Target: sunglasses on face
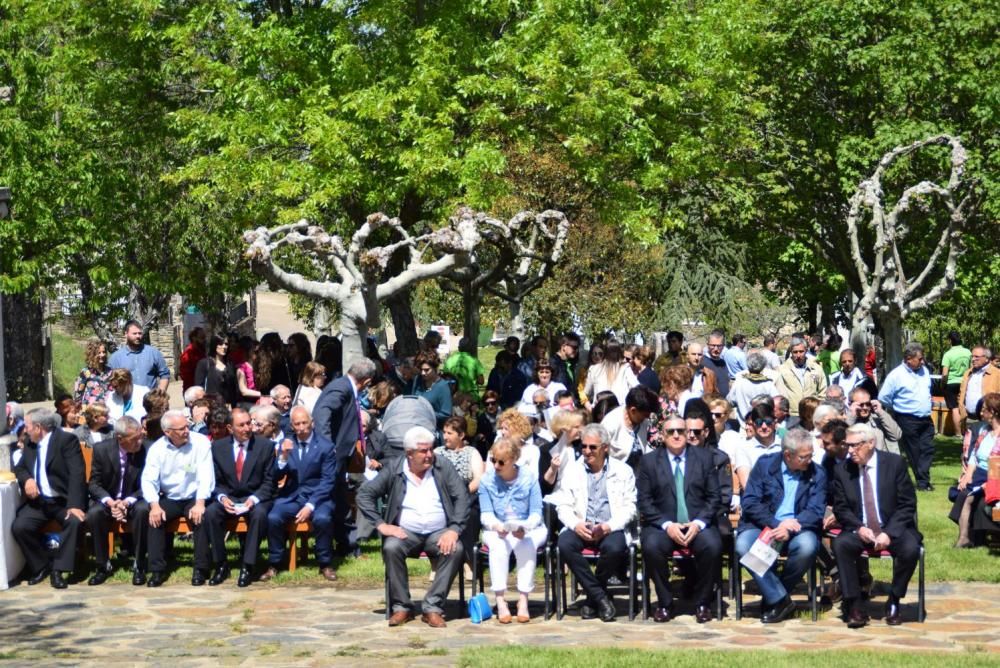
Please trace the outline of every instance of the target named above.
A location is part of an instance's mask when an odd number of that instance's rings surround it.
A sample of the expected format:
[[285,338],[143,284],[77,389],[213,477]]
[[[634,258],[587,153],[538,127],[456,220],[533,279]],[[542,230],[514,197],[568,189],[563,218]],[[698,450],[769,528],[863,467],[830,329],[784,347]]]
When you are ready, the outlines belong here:
[[726,414],[722,412],[713,412],[711,413],[712,417],[717,419],[725,416]]
[[775,420],[772,418],[759,418],[754,420],[754,425],[759,428],[763,426],[773,427]]
[[700,429],[687,429],[686,432],[689,435],[698,435],[702,433],[707,431],[707,428],[704,428]]
[[504,460],[494,460],[494,466],[497,467],[502,467],[506,465],[506,461]]
[[685,435],[686,429],[684,428],[668,428],[664,429],[664,433],[671,436]]
[[485,401],[484,404],[486,406],[496,406],[498,402],[490,400],[489,401]]
[[599,450],[600,446],[601,445],[586,445],[586,444],[581,446],[581,450],[584,451],[595,451]]

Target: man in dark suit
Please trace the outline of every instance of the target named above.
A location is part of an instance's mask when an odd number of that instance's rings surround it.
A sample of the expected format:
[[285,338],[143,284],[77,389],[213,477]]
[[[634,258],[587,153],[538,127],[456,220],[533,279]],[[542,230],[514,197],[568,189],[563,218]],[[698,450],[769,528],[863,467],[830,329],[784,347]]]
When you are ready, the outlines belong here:
[[722,541],[715,524],[720,504],[719,476],[713,465],[711,453],[705,449],[687,446],[685,420],[674,413],[661,422],[664,446],[642,457],[637,480],[638,502],[642,523],[641,533],[643,557],[657,592],[658,606],[654,612],[654,622],[668,622],[673,614],[672,597],[669,584],[672,552],[685,547],[693,553],[695,564],[694,596],[696,604],[696,619],[700,624],[709,621],[712,616],[709,604],[721,563]]
[[245,514],[248,529],[245,538],[238,582],[239,587],[250,586],[261,541],[267,528],[267,518],[276,489],[274,473],[274,449],[269,439],[253,435],[250,415],[246,410],[238,408],[232,411],[228,428],[231,436],[213,441],[212,452],[216,484],[213,494],[214,502],[206,508],[205,521],[211,545],[214,570],[208,584],[212,586],[219,585],[229,577],[230,570],[226,560],[225,536],[227,519]]
[[[383,468],[377,477],[363,485],[358,494],[358,509],[383,537],[382,549],[388,583],[389,599],[386,604],[392,612],[388,624],[393,627],[402,625],[415,618],[409,588],[406,558],[417,556],[422,550],[438,562],[436,575],[422,602],[422,621],[435,629],[446,626],[442,607],[455,576],[459,573],[465,555],[458,538],[464,530],[471,507],[466,484],[446,459],[434,456],[434,434],[426,428],[417,426],[409,429],[404,437],[405,460]],[[382,514],[378,512],[377,504],[381,498],[385,503]]]
[[852,628],[863,627],[869,620],[860,598],[859,563],[863,560],[860,555],[866,548],[876,551],[887,550],[894,556],[891,592],[886,607],[885,621],[890,625],[900,625],[900,600],[905,596],[908,583],[917,565],[922,537],[916,526],[916,494],[904,461],[899,455],[876,449],[876,435],[873,428],[865,424],[855,424],[848,429],[846,442],[850,453],[848,461],[834,470],[833,507],[841,532],[833,542],[833,550],[837,561],[848,626]]
[[87,583],[92,586],[103,584],[113,571],[107,538],[113,522],[130,522],[134,552],[133,585],[140,586],[145,584],[146,553],[149,507],[141,494],[141,472],[145,462],[142,427],[138,421],[129,416],[122,416],[115,424],[113,437],[94,445],[89,488],[91,503],[86,516],[86,522],[93,538],[94,553],[97,570]]
[[332,496],[336,469],[336,459],[333,444],[320,436],[313,428],[313,422],[306,407],[298,406],[291,410],[291,428],[295,438],[286,438],[281,444],[274,466],[274,477],[285,476],[285,483],[280,489],[267,518],[269,567],[259,580],[266,582],[275,576],[285,555],[286,525],[292,521],[296,523],[311,521],[316,543],[315,550],[321,575],[330,582],[338,579],[332,566],[333,512]]
[[360,358],[351,362],[346,375],[332,381],[324,388],[313,409],[313,418],[316,430],[321,438],[334,444],[336,455],[336,471],[334,497],[334,536],[337,542],[338,552],[341,556],[357,552],[356,541],[351,539],[352,525],[350,515],[351,500],[348,493],[348,467],[355,455],[360,458],[359,473],[364,471],[365,440],[361,431],[359,393],[371,384],[378,372],[378,366],[369,358]]
[[[78,439],[72,434],[61,430],[61,417],[49,409],[40,408],[27,412],[24,431],[30,441],[14,471],[26,501],[18,510],[12,526],[13,536],[24,554],[29,585],[39,584],[48,575],[53,588],[62,589],[68,587],[62,573],[73,571],[78,535],[83,520],[87,494],[85,465]],[[56,520],[62,527],[59,546],[51,567],[43,541],[42,528],[51,520]]]

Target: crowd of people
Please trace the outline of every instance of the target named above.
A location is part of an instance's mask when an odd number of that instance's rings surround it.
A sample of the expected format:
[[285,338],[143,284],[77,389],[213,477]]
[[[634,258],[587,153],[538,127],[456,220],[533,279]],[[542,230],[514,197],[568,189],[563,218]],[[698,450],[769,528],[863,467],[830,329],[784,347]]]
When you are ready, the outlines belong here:
[[[359,554],[359,541],[379,534],[386,568],[390,627],[405,624],[417,614],[408,587],[406,559],[425,552],[434,562],[433,580],[419,608],[429,626],[444,626],[443,604],[448,592],[479,543],[485,545],[499,623],[528,622],[537,558],[550,540],[583,589],[582,618],[616,619],[610,585],[625,576],[629,543],[641,544],[643,567],[655,590],[654,622],[667,622],[675,615],[671,557],[680,549],[692,557],[685,588],[699,622],[707,622],[727,540],[744,556],[765,533],[788,554],[782,567],[754,574],[763,596],[762,622],[781,622],[795,609],[789,594],[818,559],[852,628],[868,623],[863,602],[871,583],[861,552],[887,550],[896,559],[885,621],[900,624],[899,604],[916,565],[922,539],[916,524],[916,491],[931,491],[930,470],[934,453],[930,375],[920,343],[907,344],[903,362],[876,384],[873,358],[859,362],[837,337],[791,336],[782,360],[774,336],[751,348],[745,336],[711,331],[703,344],[670,331],[665,352],[608,338],[592,344],[581,364],[581,337],[569,331],[556,340],[507,338],[488,377],[468,339],[442,361],[439,334],[428,332],[415,356],[370,354],[342,366],[339,340],[321,336],[314,352],[307,337],[211,335],[196,327],[178,363],[185,406],[172,408],[166,390],[171,374],[160,351],[144,343],[139,323],[129,322],[123,346],[109,356],[104,342],[91,342],[74,393],[25,415],[15,403],[7,406],[8,424],[22,438],[11,460],[25,498],[12,531],[26,558],[25,581],[64,588],[84,526],[92,535],[96,570],[87,583],[100,586],[113,573],[106,535],[116,522],[127,525],[133,584],[157,587],[167,581],[172,521],[184,517],[194,543],[193,585],[219,586],[232,575],[226,533],[241,516],[247,529],[236,565],[238,587],[273,579],[287,564],[287,525],[309,522],[321,577],[336,580],[335,558]],[[953,519],[960,524],[959,548],[976,544],[990,520],[981,510],[989,458],[1000,453],[1000,372],[986,346],[975,346],[966,359],[954,346],[944,360],[946,395],[958,421],[967,421],[962,477],[956,485]],[[506,601],[511,555],[516,566],[517,603]],[[53,520],[61,526],[55,549],[48,549],[43,529]],[[86,479],[81,447],[92,448],[90,479]],[[583,551],[599,555],[593,570]],[[266,565],[257,566],[266,537]]]

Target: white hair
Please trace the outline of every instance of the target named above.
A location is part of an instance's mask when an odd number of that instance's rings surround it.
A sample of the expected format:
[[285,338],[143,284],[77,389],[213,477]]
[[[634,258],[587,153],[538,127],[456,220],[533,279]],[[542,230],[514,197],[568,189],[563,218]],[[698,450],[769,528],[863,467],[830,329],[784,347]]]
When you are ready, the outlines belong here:
[[184,403],[189,406],[195,401],[203,397],[205,393],[204,387],[194,385],[189,387],[184,391],[183,396]]
[[269,394],[272,400],[276,399],[278,394],[280,390],[284,390],[289,392],[290,395],[291,393],[290,389],[284,385],[280,384],[276,385],[271,389]]
[[175,420],[183,420],[186,425],[187,421],[187,417],[182,410],[172,409],[164,413],[160,420],[161,430],[166,431],[172,428],[171,423]]
[[406,451],[416,450],[420,444],[433,444],[435,440],[434,433],[424,427],[414,426],[409,429],[405,434],[403,438],[403,446]]
[[857,423],[847,428],[847,433],[850,434],[860,435],[867,442],[875,441],[876,437],[876,433],[875,429],[865,423]]

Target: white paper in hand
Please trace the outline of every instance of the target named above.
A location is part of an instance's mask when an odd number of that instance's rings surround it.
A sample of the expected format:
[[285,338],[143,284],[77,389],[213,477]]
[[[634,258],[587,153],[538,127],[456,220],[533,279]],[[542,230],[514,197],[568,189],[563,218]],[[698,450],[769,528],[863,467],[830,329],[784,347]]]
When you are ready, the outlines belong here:
[[757,576],[761,577],[768,571],[778,558],[781,544],[774,540],[770,528],[765,528],[746,554],[740,559],[740,563]]

